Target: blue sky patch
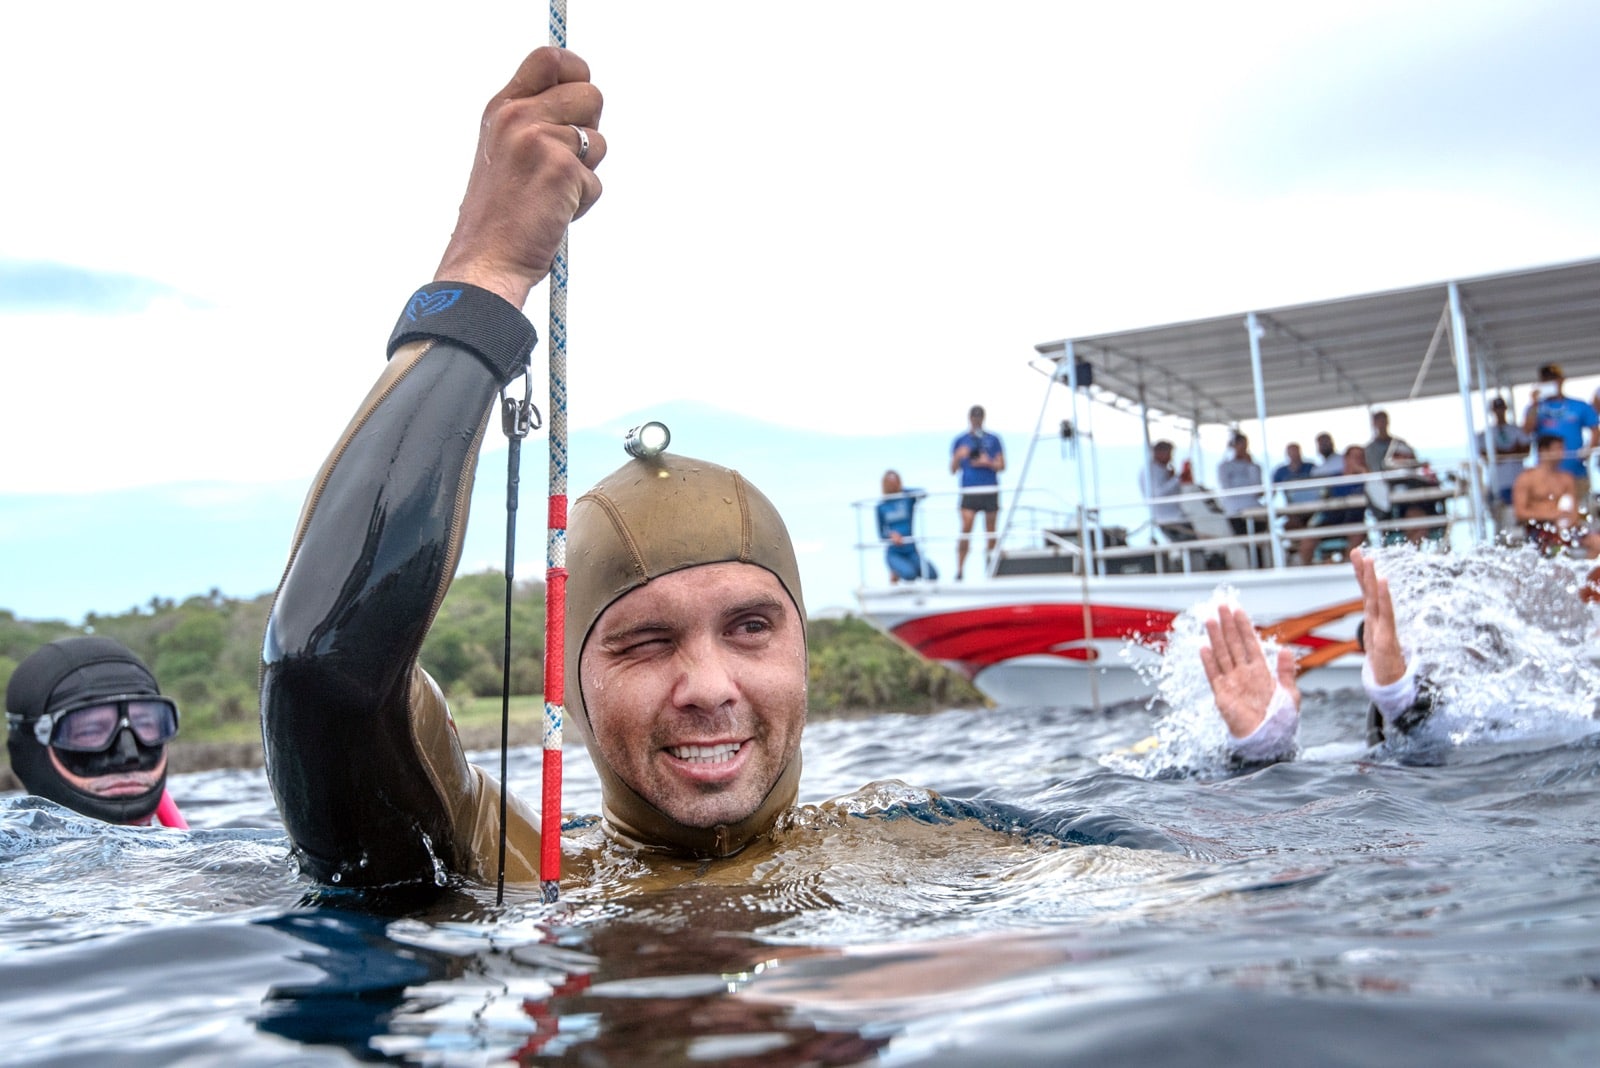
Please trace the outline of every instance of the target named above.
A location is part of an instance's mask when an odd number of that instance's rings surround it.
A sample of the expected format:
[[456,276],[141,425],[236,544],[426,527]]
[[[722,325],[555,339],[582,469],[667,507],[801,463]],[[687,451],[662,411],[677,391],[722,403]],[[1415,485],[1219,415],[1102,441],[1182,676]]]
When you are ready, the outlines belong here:
[[173,288],[161,282],[135,275],[95,270],[78,266],[47,261],[24,261],[0,259],[0,314],[67,313],[108,315],[133,314],[144,310],[158,298],[177,294]]

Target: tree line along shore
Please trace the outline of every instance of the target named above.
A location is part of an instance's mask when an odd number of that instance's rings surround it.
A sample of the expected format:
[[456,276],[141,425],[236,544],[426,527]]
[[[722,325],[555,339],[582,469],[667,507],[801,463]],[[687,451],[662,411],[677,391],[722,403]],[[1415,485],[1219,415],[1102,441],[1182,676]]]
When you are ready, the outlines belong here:
[[[60,620],[26,620],[0,608],[0,689],[6,685],[19,662],[42,644],[69,635],[98,634],[118,640],[143,658],[180,709],[180,734],[168,749],[173,773],[260,765],[258,677],[261,642],[273,595],[237,600],[214,590],[180,601],[153,596],[149,603],[115,615],[91,613],[77,626]],[[943,708],[986,705],[986,699],[957,674],[926,661],[857,617],[809,620],[809,714],[818,718],[859,713],[932,711]],[[467,750],[494,749],[500,745],[506,584],[502,572],[487,571],[456,578],[423,645],[422,662],[447,695]],[[538,744],[541,729],[544,655],[545,589],[542,579],[516,582],[512,595],[511,745]],[[0,790],[20,790],[7,761],[0,768]]]

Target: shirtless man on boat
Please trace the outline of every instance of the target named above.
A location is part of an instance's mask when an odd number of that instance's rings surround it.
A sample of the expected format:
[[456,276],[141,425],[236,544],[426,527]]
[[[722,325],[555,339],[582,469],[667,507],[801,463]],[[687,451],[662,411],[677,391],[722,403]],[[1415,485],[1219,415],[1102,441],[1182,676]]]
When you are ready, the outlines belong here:
[[1512,503],[1516,519],[1524,525],[1526,542],[1545,554],[1580,551],[1591,560],[1600,554],[1600,534],[1583,522],[1578,510],[1580,485],[1564,466],[1567,449],[1565,440],[1556,434],[1540,434],[1537,439],[1537,464],[1523,471],[1512,484]]

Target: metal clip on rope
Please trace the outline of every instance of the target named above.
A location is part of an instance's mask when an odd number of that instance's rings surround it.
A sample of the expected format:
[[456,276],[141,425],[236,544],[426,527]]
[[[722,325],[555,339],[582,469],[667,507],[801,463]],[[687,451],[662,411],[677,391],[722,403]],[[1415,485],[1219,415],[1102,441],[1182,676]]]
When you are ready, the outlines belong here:
[[520,400],[512,397],[503,389],[501,394],[502,406],[502,431],[508,439],[520,440],[542,426],[542,415],[532,401],[533,389],[531,370],[524,370],[524,394]]

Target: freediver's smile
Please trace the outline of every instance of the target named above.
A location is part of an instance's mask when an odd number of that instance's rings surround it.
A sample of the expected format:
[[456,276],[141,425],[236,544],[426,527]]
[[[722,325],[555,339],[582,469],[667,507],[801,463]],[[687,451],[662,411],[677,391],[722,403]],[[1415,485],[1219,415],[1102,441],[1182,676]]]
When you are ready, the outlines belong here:
[[666,748],[668,754],[679,760],[694,763],[717,764],[726,762],[734,758],[742,748],[743,743],[728,742],[712,745],[692,745],[670,746]]

